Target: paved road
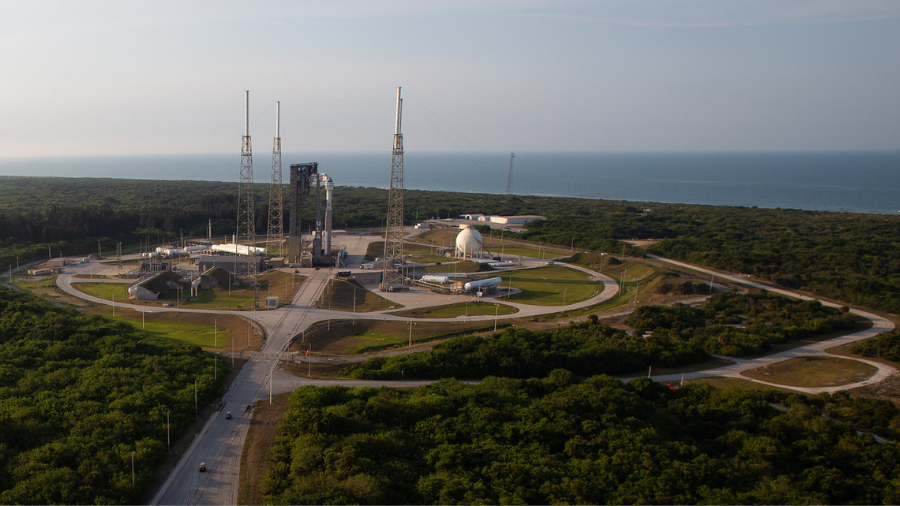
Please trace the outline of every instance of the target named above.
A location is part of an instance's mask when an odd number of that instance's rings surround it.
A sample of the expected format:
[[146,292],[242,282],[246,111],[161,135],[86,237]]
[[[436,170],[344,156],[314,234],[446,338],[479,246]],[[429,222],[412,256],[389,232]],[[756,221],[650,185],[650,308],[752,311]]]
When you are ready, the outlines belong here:
[[[429,383],[417,381],[391,381],[385,382],[330,380],[313,380],[294,376],[276,368],[279,361],[288,358],[285,353],[292,339],[316,323],[324,320],[349,318],[406,321],[410,319],[386,312],[348,314],[344,311],[317,309],[313,305],[333,275],[332,269],[308,270],[308,277],[289,305],[274,311],[243,312],[238,314],[258,322],[266,331],[266,339],[261,350],[244,367],[223,399],[226,404],[222,411],[209,419],[150,504],[235,504],[237,499],[238,474],[242,447],[250,421],[250,414],[244,408],[268,396],[270,391],[274,394],[291,391],[302,385],[324,385],[414,387]],[[838,339],[803,347],[751,361],[737,360],[734,365],[714,370],[685,374],[685,379],[709,376],[739,376],[741,371],[793,357],[824,353],[824,349],[869,337],[894,328],[891,322],[870,313],[852,310],[874,322],[871,329]],[[513,303],[505,300],[496,302],[516,307],[520,311],[509,315],[500,315],[497,319],[518,318],[552,313],[596,305],[616,296],[619,288],[615,280],[584,268],[568,265],[568,267],[584,271],[603,284],[603,289],[590,299],[563,307],[533,306]],[[382,295],[408,308],[431,306],[469,300],[470,296],[433,294],[425,290],[413,290]],[[792,297],[808,298],[793,293],[689,265],[654,257],[740,284],[758,287]],[[87,271],[87,266],[76,266],[72,271],[58,277],[58,284],[62,290],[81,298],[104,304],[112,302],[87,295],[71,287],[71,274]],[[865,384],[877,382],[897,372],[888,366],[874,363],[880,371]],[[236,314],[232,311],[176,308],[153,308],[154,312],[173,311]],[[368,243],[369,239],[358,239],[351,244],[351,254],[358,254]],[[456,317],[462,321],[483,321],[496,319],[494,315]],[[832,391],[860,386],[863,382],[847,386],[806,390],[812,391]],[[653,376],[660,381],[678,381],[681,375]],[[128,304],[117,301],[115,306],[143,310],[144,306]],[[447,322],[447,318],[417,318],[413,321],[436,321]],[[200,461],[207,465],[207,473],[198,473]],[[233,420],[225,420],[224,411],[232,411]],[[532,261],[529,266],[542,266],[546,261]]]
[[[223,412],[218,413],[210,418],[150,504],[236,504],[241,451],[252,414],[245,408],[268,395],[269,391],[275,394],[294,387],[286,382],[284,376],[275,375],[281,354],[301,328],[312,304],[318,297],[333,272],[329,268],[314,271],[293,298],[290,305],[277,311],[258,312],[255,318],[267,328],[267,337],[261,353],[252,358],[242,369],[223,399],[225,406],[222,411],[229,411],[236,415],[232,420],[226,420]],[[200,462],[206,463],[207,470],[204,474],[198,472]]]
[[[851,308],[852,313],[868,319],[872,322],[872,327],[855,333],[750,360],[728,358],[735,363],[718,369],[683,374],[684,379],[691,379],[714,376],[733,377],[771,386],[782,386],[740,375],[745,371],[765,366],[793,358],[812,356],[835,356],[825,353],[828,349],[863,340],[894,329],[895,325],[889,320],[869,312]],[[771,293],[804,300],[818,300],[813,297],[751,281],[744,277],[725,274],[705,268],[648,254],[650,258],[699,272],[740,285],[766,290]],[[855,357],[853,359],[875,366],[878,370],[873,376],[863,381],[845,385],[813,388],[797,387],[789,387],[793,390],[811,393],[833,392],[878,383],[898,373],[897,368],[886,364]],[[682,374],[653,376],[657,381],[680,381]],[[838,304],[821,301],[824,306],[839,308]]]

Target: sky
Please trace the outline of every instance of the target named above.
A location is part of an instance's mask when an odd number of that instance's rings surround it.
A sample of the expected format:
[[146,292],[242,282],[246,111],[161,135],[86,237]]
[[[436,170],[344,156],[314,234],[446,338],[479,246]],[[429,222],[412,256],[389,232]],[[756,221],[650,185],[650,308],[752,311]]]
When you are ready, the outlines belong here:
[[244,123],[244,91],[250,90],[250,133],[255,151],[270,152],[275,131],[275,101],[281,101],[281,135],[284,152],[390,152],[394,130],[396,87],[402,87],[404,144],[407,151],[496,152],[531,151],[694,151],[900,150],[900,3],[896,0],[283,0],[230,1],[0,0],[0,157],[78,156],[239,152]]

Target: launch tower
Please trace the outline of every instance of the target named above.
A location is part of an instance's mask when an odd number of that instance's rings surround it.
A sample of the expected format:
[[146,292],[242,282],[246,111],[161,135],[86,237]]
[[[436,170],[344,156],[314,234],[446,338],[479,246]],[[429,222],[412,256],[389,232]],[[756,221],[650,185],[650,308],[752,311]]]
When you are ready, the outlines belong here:
[[276,132],[273,145],[272,168],[272,174],[269,192],[269,210],[267,232],[267,247],[271,253],[277,244],[279,256],[283,256],[283,243],[284,239],[283,228],[283,197],[281,143],[280,132],[280,101],[276,101]]
[[401,130],[401,121],[402,107],[401,90],[398,86],[397,95],[395,130],[392,153],[391,181],[388,198],[388,211],[385,235],[385,246],[383,260],[383,271],[381,291],[390,291],[403,287],[403,277],[398,268],[403,262],[403,246],[402,242],[403,234],[403,142]]

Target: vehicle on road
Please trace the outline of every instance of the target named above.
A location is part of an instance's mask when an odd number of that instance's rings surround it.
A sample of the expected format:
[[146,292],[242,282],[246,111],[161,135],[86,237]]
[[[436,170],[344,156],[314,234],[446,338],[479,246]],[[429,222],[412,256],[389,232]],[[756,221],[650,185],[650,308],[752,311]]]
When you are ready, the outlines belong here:
[[229,420],[233,417],[232,416],[231,412],[227,412],[225,418]]
[[206,467],[205,463],[201,462],[199,466],[199,472],[204,472],[206,471]]

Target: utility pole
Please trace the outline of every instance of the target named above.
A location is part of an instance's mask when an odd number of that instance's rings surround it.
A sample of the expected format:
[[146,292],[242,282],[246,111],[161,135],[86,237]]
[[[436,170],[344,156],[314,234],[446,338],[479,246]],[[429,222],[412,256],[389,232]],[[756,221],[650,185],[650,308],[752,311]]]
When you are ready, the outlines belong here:
[[392,153],[392,163],[390,187],[388,197],[388,207],[387,222],[385,230],[385,246],[383,258],[383,271],[381,287],[381,291],[389,291],[391,287],[404,284],[402,275],[395,270],[394,264],[402,265],[403,256],[403,151],[403,139],[401,125],[402,109],[401,88],[397,87],[397,96],[395,130]]

